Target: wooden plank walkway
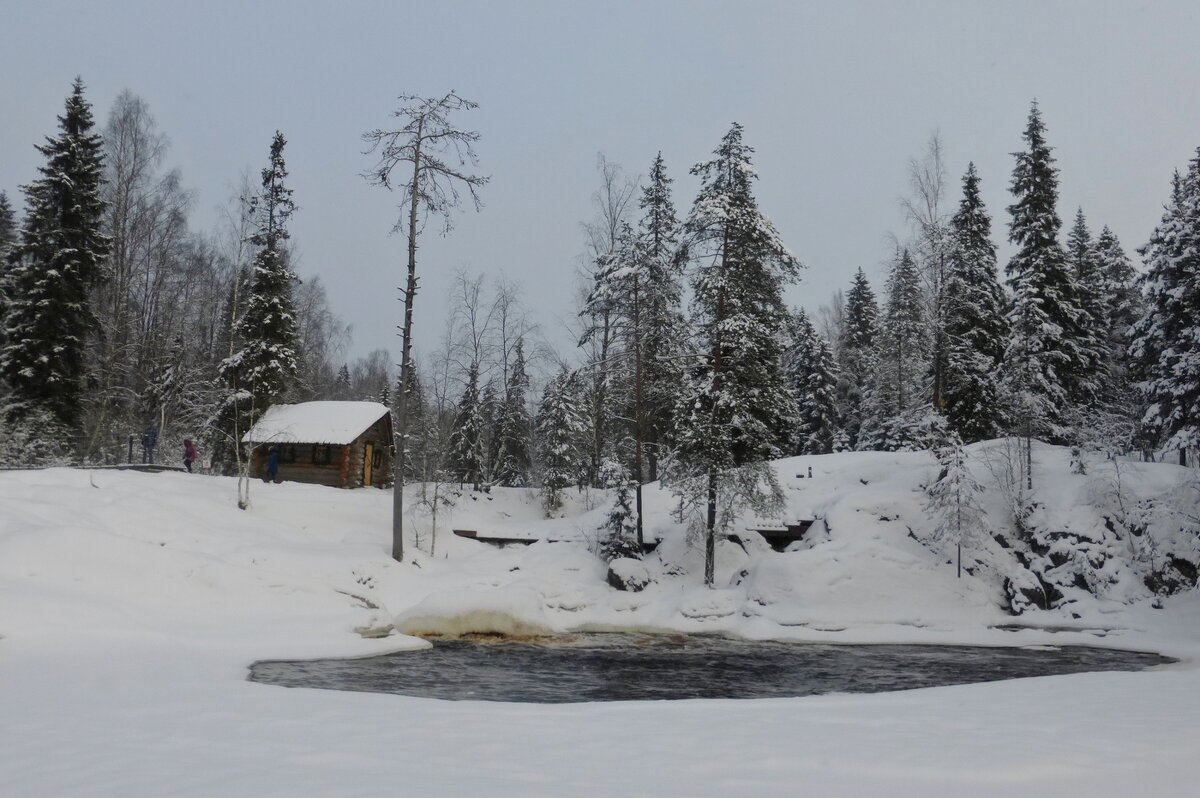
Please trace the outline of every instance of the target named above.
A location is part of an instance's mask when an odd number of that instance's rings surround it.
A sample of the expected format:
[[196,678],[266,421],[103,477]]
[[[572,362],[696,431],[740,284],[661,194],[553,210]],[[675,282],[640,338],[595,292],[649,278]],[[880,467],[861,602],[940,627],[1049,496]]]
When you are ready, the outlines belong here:
[[[508,544],[530,545],[536,542],[543,541],[554,543],[561,542],[569,542],[578,543],[585,542],[578,538],[549,538],[527,537],[516,537],[493,534],[481,534],[477,530],[453,529],[453,534],[457,536],[478,541],[499,547]],[[657,540],[643,542],[643,552],[648,553],[654,551],[661,541]]]
[[78,470],[129,470],[150,473],[169,472],[178,472],[187,473],[185,466],[162,464],[145,464],[127,463],[125,464],[99,465],[40,466],[32,466],[0,467],[0,471],[17,471],[46,470],[52,468],[62,467]]

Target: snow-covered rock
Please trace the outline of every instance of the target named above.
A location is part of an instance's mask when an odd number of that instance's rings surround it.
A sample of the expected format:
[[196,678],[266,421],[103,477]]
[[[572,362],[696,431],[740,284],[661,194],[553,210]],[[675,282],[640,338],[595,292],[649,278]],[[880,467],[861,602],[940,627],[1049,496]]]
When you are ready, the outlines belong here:
[[609,563],[607,578],[608,584],[618,590],[633,592],[641,591],[654,580],[649,569],[643,561],[631,558],[618,558]]

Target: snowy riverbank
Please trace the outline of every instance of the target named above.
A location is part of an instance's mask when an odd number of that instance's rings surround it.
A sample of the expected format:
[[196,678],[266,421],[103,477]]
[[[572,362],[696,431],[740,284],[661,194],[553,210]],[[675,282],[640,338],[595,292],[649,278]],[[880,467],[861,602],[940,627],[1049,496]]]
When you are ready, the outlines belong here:
[[[718,591],[703,588],[666,493],[647,492],[647,526],[663,536],[664,570],[689,571],[661,579],[639,594],[608,588],[603,565],[580,544],[560,543],[498,549],[447,534],[449,529],[537,529],[586,539],[604,511],[597,497],[575,497],[566,518],[541,522],[535,500],[523,490],[464,498],[440,515],[435,558],[417,550],[403,566],[388,559],[390,496],[380,491],[255,484],[250,511],[237,511],[233,481],[192,475],[57,470],[0,473],[0,775],[22,795],[119,796],[430,795],[947,795],[1019,795],[1034,790],[1073,795],[1187,794],[1200,732],[1200,599],[1194,591],[1166,599],[1158,610],[1119,574],[1110,600],[1077,598],[1066,610],[1005,614],[1000,569],[990,565],[963,579],[908,534],[922,511],[918,487],[933,466],[926,455],[878,454],[807,458],[815,477],[797,481],[795,462],[781,466],[792,516],[825,518],[829,529],[808,550],[781,554],[724,544],[718,553]],[[884,694],[789,699],[556,705],[487,704],[269,687],[244,681],[247,665],[258,659],[370,654],[424,643],[398,635],[372,639],[355,632],[385,626],[395,618],[445,626],[516,622],[552,629],[635,627],[844,642],[948,642],[999,645],[1090,644],[1159,651],[1185,661],[1155,671],[1064,676]],[[1145,491],[1164,491],[1181,475],[1169,466],[1130,468]],[[1055,487],[1062,496],[1087,493],[1093,483],[1076,480]]]

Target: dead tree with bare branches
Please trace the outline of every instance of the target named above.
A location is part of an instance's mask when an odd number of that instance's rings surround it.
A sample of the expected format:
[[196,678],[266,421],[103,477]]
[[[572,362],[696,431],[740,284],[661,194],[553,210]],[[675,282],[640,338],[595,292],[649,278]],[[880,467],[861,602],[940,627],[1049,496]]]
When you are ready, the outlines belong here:
[[396,402],[396,455],[394,459],[393,541],[392,556],[398,561],[403,559],[403,497],[408,374],[412,363],[411,343],[413,303],[417,289],[416,263],[417,239],[430,215],[442,217],[444,236],[452,229],[452,211],[460,206],[464,193],[468,194],[477,211],[482,207],[478,191],[490,178],[469,173],[468,168],[478,163],[473,147],[480,134],[455,127],[450,118],[456,112],[474,109],[478,105],[451,92],[439,98],[423,98],[413,95],[399,96],[399,106],[391,115],[402,123],[399,128],[372,130],[362,135],[368,146],[367,153],[378,155],[377,163],[363,175],[371,183],[403,195],[405,213],[392,229],[406,232],[408,247],[407,281],[400,291],[404,308],[399,385],[404,386]]

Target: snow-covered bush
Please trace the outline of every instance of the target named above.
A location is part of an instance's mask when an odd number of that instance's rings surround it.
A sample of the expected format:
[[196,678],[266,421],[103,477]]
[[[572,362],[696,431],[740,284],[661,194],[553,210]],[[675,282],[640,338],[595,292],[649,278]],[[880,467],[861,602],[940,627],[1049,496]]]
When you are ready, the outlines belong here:
[[6,421],[4,412],[0,412],[0,467],[7,468],[61,466],[70,464],[72,460],[71,449],[71,437],[69,431],[56,421],[47,410],[34,410],[18,421]]
[[613,503],[603,525],[600,529],[599,554],[607,561],[623,558],[640,558],[641,554],[637,541],[638,515],[636,507],[636,486],[625,467],[616,461],[608,460],[601,466],[601,478],[605,486],[613,492]]
[[935,550],[945,553],[954,552],[961,572],[962,546],[976,541],[984,532],[984,513],[978,498],[983,489],[967,467],[967,456],[961,441],[955,433],[951,433],[949,442],[935,451],[940,469],[937,479],[926,488],[927,498],[926,508],[936,524],[926,542]]

